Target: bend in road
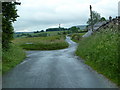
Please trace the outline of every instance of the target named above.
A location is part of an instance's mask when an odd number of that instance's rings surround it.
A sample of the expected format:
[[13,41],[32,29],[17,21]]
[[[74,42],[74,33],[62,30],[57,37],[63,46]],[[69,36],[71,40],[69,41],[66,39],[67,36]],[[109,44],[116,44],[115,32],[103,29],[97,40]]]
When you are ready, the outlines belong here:
[[116,86],[116,85],[112,83],[107,79],[101,75],[97,73],[88,66],[80,59],[76,56],[75,57],[74,53],[77,47],[77,44],[70,39],[70,37],[66,37],[66,41],[70,44],[69,48],[64,49],[60,50],[46,51],[27,51],[27,58],[22,63],[18,65],[12,70],[10,72],[3,76],[3,88],[115,88]]

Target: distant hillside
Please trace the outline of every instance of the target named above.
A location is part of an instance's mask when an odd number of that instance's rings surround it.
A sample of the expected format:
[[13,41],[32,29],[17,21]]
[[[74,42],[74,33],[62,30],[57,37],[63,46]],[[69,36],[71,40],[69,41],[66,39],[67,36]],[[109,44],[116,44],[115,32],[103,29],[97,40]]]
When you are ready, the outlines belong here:
[[86,26],[88,25],[77,25],[76,27],[80,28],[82,30],[86,29]]
[[35,33],[33,32],[15,32],[15,34],[19,34],[26,33],[26,34],[31,33]]

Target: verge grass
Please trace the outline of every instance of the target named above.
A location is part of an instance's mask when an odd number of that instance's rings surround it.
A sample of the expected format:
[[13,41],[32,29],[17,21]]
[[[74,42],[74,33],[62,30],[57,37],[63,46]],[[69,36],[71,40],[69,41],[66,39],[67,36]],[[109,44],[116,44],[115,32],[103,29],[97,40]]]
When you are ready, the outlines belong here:
[[29,50],[54,50],[66,48],[70,45],[65,41],[65,36],[49,36],[47,37],[39,37],[25,38],[15,38],[17,39],[13,40],[13,43],[20,46],[24,49]]
[[7,72],[18,64],[23,61],[26,56],[26,55],[22,48],[21,48],[16,45],[12,44],[10,45],[10,49],[6,51],[3,51],[2,54],[2,72],[3,74]]
[[93,69],[97,70],[97,71],[105,76],[114,82],[118,85],[120,85],[120,80],[119,80],[120,75],[120,71],[118,63],[119,56],[118,51],[119,53],[118,48],[119,41],[120,39],[119,34],[117,30],[119,29],[117,28],[119,27],[115,26],[112,28],[104,29],[99,32],[97,32],[93,35],[89,37],[85,38],[83,38],[80,42],[76,52],[77,55],[84,59],[86,64],[90,65]]

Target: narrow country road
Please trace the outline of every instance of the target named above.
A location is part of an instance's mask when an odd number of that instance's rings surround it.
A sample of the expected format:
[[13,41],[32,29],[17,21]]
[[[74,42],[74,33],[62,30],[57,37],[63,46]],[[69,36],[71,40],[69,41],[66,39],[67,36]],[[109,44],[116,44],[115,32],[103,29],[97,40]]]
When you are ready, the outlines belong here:
[[27,51],[27,57],[24,62],[23,62],[15,67],[15,68],[5,75],[3,77],[3,88],[115,88],[116,86],[107,79],[101,75],[97,73],[84,63],[83,60],[79,59],[74,53],[76,49],[77,45],[75,42],[71,41],[70,37],[67,37],[66,40],[70,45],[69,48],[60,50],[46,51]]

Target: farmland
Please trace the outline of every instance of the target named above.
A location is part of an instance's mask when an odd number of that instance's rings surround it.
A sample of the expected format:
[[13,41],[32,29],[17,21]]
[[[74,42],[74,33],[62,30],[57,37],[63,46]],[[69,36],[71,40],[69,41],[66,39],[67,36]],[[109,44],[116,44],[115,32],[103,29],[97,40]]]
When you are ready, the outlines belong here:
[[47,37],[39,37],[25,38],[17,38],[13,40],[13,43],[17,45],[22,47],[23,49],[30,50],[53,50],[67,48],[68,47],[68,43],[66,42],[65,41],[65,36],[49,36]]

